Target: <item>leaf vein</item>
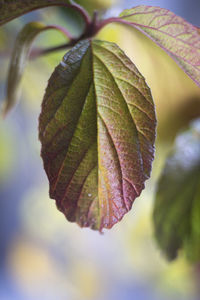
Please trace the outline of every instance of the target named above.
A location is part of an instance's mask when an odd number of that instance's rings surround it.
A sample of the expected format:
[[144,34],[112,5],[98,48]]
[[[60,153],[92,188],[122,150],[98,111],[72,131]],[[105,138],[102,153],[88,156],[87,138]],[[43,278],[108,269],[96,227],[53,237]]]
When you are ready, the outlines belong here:
[[[124,195],[123,184],[123,174],[120,160],[115,143],[110,132],[106,123],[100,113],[98,111],[98,116],[99,116],[107,132],[109,137],[110,137],[110,141],[113,147],[112,147],[115,151],[117,159],[118,160],[121,180],[122,197],[125,207],[127,210],[128,212],[128,208],[127,205],[125,201]],[[113,203],[113,198],[112,201]]]

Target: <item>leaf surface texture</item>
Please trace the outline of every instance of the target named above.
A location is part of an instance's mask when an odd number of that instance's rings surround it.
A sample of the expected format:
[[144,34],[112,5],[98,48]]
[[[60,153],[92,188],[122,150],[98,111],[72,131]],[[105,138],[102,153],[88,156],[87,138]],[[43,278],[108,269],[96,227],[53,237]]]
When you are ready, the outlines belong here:
[[121,22],[129,25],[137,29],[143,33],[152,40],[172,57],[176,62],[195,83],[200,86],[200,36],[196,27],[186,21],[182,18],[176,15],[170,11],[159,7],[141,5],[130,9],[125,10],[120,14]]
[[144,182],[150,176],[151,166],[154,155],[155,127],[156,123],[154,106],[150,91],[144,79],[135,66],[118,46],[109,42],[84,40],[79,43],[65,55],[62,62],[55,70],[50,79],[43,102],[39,125],[40,138],[42,146],[41,154],[44,162],[44,166],[50,183],[50,197],[56,200],[57,206],[65,215],[69,221],[76,222],[81,226],[88,227],[99,230],[110,228],[116,223],[131,209],[134,199],[139,196],[144,187]]
[[34,10],[50,6],[60,6],[69,5],[70,1],[68,0],[0,0],[0,25],[2,25],[24,14]]

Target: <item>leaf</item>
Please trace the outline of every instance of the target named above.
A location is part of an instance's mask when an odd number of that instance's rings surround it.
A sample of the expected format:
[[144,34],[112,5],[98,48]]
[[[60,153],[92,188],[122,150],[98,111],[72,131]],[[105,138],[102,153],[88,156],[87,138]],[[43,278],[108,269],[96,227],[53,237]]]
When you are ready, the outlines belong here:
[[75,1],[84,7],[85,7],[87,11],[89,11],[92,15],[94,11],[97,10],[105,11],[105,10],[110,8],[111,6],[116,4],[117,0],[94,0],[77,0]]
[[39,135],[42,145],[41,155],[43,159],[45,168],[50,184],[50,197],[56,200],[57,206],[65,215],[69,221],[76,222],[81,226],[97,229],[110,228],[121,219],[131,209],[134,199],[139,196],[144,187],[144,181],[150,176],[151,166],[154,154],[155,128],[156,124],[154,106],[150,91],[146,84],[144,79],[135,66],[118,46],[109,42],[85,40],[80,42],[70,51],[64,57],[62,62],[55,70],[50,79],[42,105],[42,110],[39,121]]
[[120,22],[132,26],[144,34],[152,40],[165,51],[168,55],[172,57],[175,61],[196,84],[200,86],[200,36],[196,27],[195,27],[170,11],[159,7],[147,6],[138,6],[131,9],[124,10],[120,15],[120,18],[114,18],[109,20],[111,21]]
[[177,137],[174,151],[169,156],[166,162],[163,173],[160,178],[157,189],[153,215],[156,238],[160,247],[169,259],[174,259],[177,255],[179,249],[183,248],[185,251],[189,259],[193,261],[200,261],[200,118],[193,125],[190,131],[184,133]]
[[69,7],[70,1],[68,0],[19,0],[0,0],[0,25],[2,25],[12,20],[13,19],[18,17],[24,14],[34,10],[50,6],[63,6],[68,5]]
[[7,84],[7,94],[3,114],[6,115],[9,110],[13,107],[17,99],[19,90],[18,88],[26,65],[32,44],[36,36],[40,33],[47,30],[52,29],[60,31],[64,34],[59,26],[45,26],[44,24],[37,22],[33,22],[26,24],[17,37],[13,51],[9,69]]

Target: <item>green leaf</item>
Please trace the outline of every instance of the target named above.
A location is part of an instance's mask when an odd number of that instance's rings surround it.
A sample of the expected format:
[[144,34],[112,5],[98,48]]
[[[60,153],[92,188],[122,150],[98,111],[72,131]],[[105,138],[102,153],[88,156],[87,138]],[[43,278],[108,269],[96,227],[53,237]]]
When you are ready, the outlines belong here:
[[111,19],[111,21],[120,22],[131,26],[135,28],[140,31],[152,40],[172,57],[176,62],[184,71],[196,84],[200,86],[200,36],[196,27],[195,27],[170,11],[159,7],[147,6],[138,6],[131,9],[124,10],[120,15],[120,18],[115,18]]
[[63,6],[68,5],[69,7],[70,1],[71,0],[5,0],[0,0],[0,25],[2,25],[12,20],[13,19],[18,17],[33,10],[42,8],[50,6]]
[[107,9],[109,9],[112,5],[116,5],[117,1],[118,0],[77,0],[75,1],[84,7],[92,14],[95,10],[99,10],[104,11]]
[[144,182],[150,176],[151,166],[154,154],[155,128],[156,124],[154,106],[150,91],[144,79],[135,66],[118,46],[109,42],[85,40],[79,43],[65,55],[62,62],[55,70],[50,79],[43,102],[39,123],[39,135],[42,145],[41,154],[44,162],[44,166],[50,183],[50,197],[56,200],[57,206],[65,215],[69,221],[76,222],[81,226],[97,229],[110,228],[121,219],[131,209],[134,199],[139,196],[144,187]]
[[157,190],[153,216],[154,220],[155,233],[159,246],[169,259],[174,259],[177,255],[179,249],[183,248],[185,251],[188,258],[193,261],[200,261],[200,118],[193,125],[190,131],[184,133],[177,137],[174,151],[168,158],[162,174],[159,181]]
[[7,82],[7,94],[3,114],[6,115],[9,110],[14,106],[18,97],[19,88],[19,84],[21,80],[28,58],[30,52],[31,46],[36,36],[40,33],[47,30],[52,29],[57,30],[63,33],[62,29],[58,26],[45,26],[44,24],[37,22],[31,22],[26,25],[21,31],[17,37],[13,51],[9,69],[8,77]]

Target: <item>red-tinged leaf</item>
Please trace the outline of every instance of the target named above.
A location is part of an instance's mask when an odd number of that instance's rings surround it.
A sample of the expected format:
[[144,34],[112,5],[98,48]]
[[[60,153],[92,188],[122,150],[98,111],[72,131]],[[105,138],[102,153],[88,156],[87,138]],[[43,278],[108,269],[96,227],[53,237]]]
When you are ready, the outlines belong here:
[[18,88],[26,65],[32,44],[37,35],[42,32],[51,29],[57,30],[64,33],[61,27],[57,26],[45,26],[44,24],[37,22],[31,22],[24,26],[24,27],[21,31],[17,37],[13,51],[8,75],[7,86],[7,95],[3,113],[5,116],[9,110],[13,107],[17,99],[18,94],[19,90]]
[[138,6],[131,9],[124,10],[120,15],[120,18],[115,18],[105,21],[107,23],[113,21],[129,25],[140,31],[152,40],[170,55],[195,83],[200,86],[200,35],[195,27],[170,11],[159,7],[147,6]]
[[0,0],[0,25],[4,24],[12,20],[13,19],[18,17],[33,10],[50,6],[62,6],[69,5],[70,1],[68,0]]
[[121,219],[131,209],[134,199],[139,196],[144,187],[144,182],[150,176],[151,166],[154,154],[155,129],[156,123],[153,100],[149,89],[144,79],[135,66],[118,46],[109,42],[84,40],[80,42],[70,51],[66,54],[62,62],[55,70],[50,79],[43,102],[39,123],[39,135],[42,145],[41,154],[44,162],[44,166],[50,183],[50,197],[56,200],[57,206],[65,215],[69,221],[76,222],[81,226],[97,229],[110,228]]

